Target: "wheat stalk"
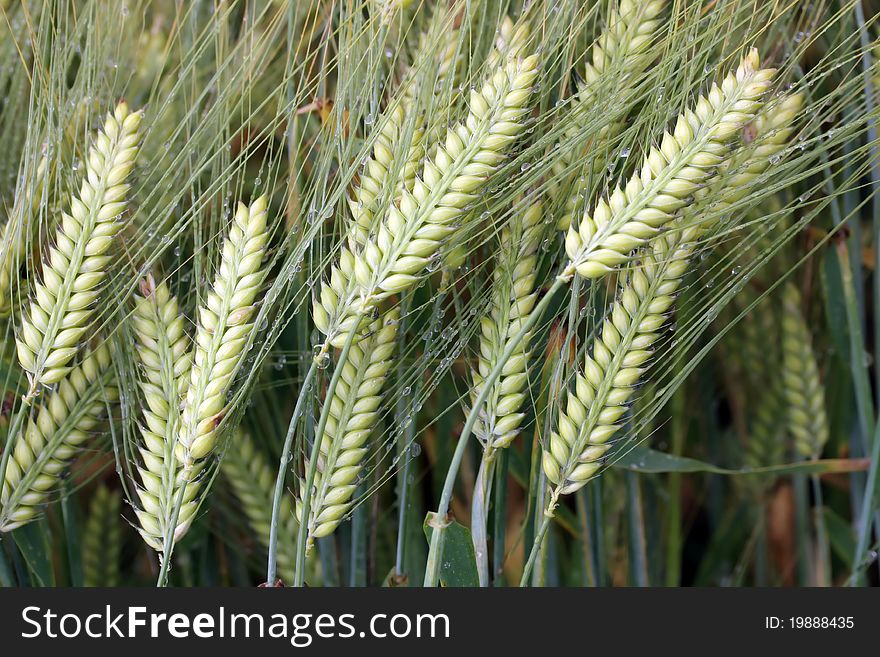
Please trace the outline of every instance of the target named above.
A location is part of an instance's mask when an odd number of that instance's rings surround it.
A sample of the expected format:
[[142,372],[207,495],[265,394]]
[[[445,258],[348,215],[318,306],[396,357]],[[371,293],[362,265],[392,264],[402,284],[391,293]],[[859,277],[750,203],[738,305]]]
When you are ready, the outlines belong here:
[[29,418],[22,432],[17,436],[6,468],[0,500],[0,532],[7,532],[29,522],[38,516],[41,508],[59,483],[68,465],[79,452],[83,444],[98,425],[103,410],[108,402],[116,399],[117,391],[112,383],[111,352],[106,342],[87,354],[80,365],[70,370],[36,410],[35,417]]
[[713,175],[713,171],[729,156],[729,143],[755,115],[775,73],[774,69],[760,69],[757,52],[753,49],[742,61],[736,71],[726,76],[720,86],[714,84],[709,93],[698,100],[694,108],[679,116],[673,131],[664,133],[659,147],[652,147],[645,158],[640,172],[629,180],[624,188],[617,187],[609,198],[600,200],[591,214],[585,213],[578,225],[569,228],[565,239],[566,253],[571,260],[564,275],[569,278],[576,272],[584,278],[599,278],[628,259],[630,253],[674,219],[688,206],[694,193]]
[[[318,475],[314,482],[307,524],[308,541],[331,534],[342,520],[349,509],[367,451],[366,443],[376,422],[385,380],[392,363],[399,313],[397,309],[391,309],[383,316],[370,324],[370,334],[356,339],[350,350],[347,360],[339,365],[343,369],[332,398],[323,402],[329,406],[329,419],[326,423],[325,438],[321,442],[317,465]],[[303,513],[302,504],[297,500],[297,518],[302,522]],[[302,496],[307,483],[300,481],[300,490]]]
[[174,498],[179,506],[174,533],[175,540],[184,535],[194,519],[198,506],[198,491],[201,487],[199,476],[217,446],[219,425],[224,415],[232,382],[243,361],[245,344],[252,327],[251,318],[255,310],[254,303],[266,273],[262,263],[269,235],[267,231],[267,197],[261,196],[248,207],[240,203],[229,228],[221,253],[221,261],[211,288],[204,303],[199,309],[189,381],[185,391],[175,449],[178,466]]
[[825,405],[825,392],[820,378],[818,365],[812,349],[809,329],[801,311],[801,296],[796,286],[788,282],[783,291],[781,332],[783,393],[786,404],[787,428],[794,441],[794,447],[797,453],[806,458],[818,458],[828,439],[828,424]]
[[[164,543],[173,516],[175,483],[177,468],[174,450],[180,423],[180,405],[190,371],[190,341],[184,330],[184,317],[180,314],[177,300],[170,292],[165,283],[157,284],[151,275],[140,284],[141,296],[136,298],[134,311],[130,318],[136,341],[136,349],[142,375],[140,385],[144,402],[142,425],[140,429],[143,442],[140,451],[142,465],[137,466],[141,484],[136,491],[141,505],[136,509],[139,525],[138,530],[148,545],[159,551],[164,551]],[[198,487],[190,483],[184,496],[184,502],[192,502]]]
[[[617,96],[624,99],[633,90],[653,58],[651,46],[663,22],[658,18],[666,6],[666,0],[656,0],[645,2],[622,0],[610,15],[606,26],[592,47],[590,60],[585,64],[583,78],[579,83],[570,113],[571,123],[563,132],[563,144],[576,143],[580,134],[584,129],[583,120],[587,115],[587,109],[602,101],[598,93],[614,78]],[[596,155],[590,160],[593,175],[600,173],[605,165],[605,158],[599,156],[607,151],[607,145],[622,131],[624,120],[615,120],[604,125],[590,141],[589,150]],[[553,178],[548,191],[552,197],[563,188],[561,182],[569,176],[577,160],[586,154],[582,152],[565,147],[558,149],[552,168]],[[559,230],[567,231],[570,227],[580,200],[586,190],[579,186],[568,195],[566,205],[557,223]]]
[[531,88],[537,74],[537,57],[512,60],[497,68],[481,90],[471,93],[469,116],[447,132],[444,144],[438,144],[435,156],[425,160],[422,171],[411,192],[403,190],[378,227],[377,232],[357,254],[343,249],[339,261],[332,269],[329,283],[323,283],[320,295],[313,305],[313,318],[318,329],[327,336],[327,343],[341,348],[348,332],[356,329],[355,317],[372,311],[382,299],[410,288],[422,278],[432,259],[438,257],[441,243],[456,231],[458,222],[505,158],[505,154],[523,131]]
[[122,544],[122,524],[120,520],[121,494],[100,483],[96,488],[92,497],[82,537],[82,547],[83,585],[89,587],[114,587],[119,585],[120,573],[120,560]]
[[[256,446],[250,436],[239,430],[231,441],[221,463],[221,471],[241,504],[241,510],[260,545],[266,548],[269,544],[271,517],[271,502],[275,480],[275,475],[264,455]],[[281,526],[279,534],[278,567],[283,580],[289,582],[293,582],[296,551],[295,541],[298,531],[298,525],[294,512],[292,498],[286,494],[281,502]]]
[[33,397],[41,386],[59,382],[70,370],[69,366],[94,318],[94,305],[101,291],[111,257],[106,253],[121,226],[120,218],[126,207],[125,198],[128,186],[125,182],[134,165],[139,140],[140,112],[130,112],[126,103],[121,102],[108,117],[89,150],[85,174],[78,195],[71,198],[70,214],[64,213],[53,244],[43,262],[42,283],[35,283],[32,298],[16,339],[19,364],[29,375],[31,387],[27,397]]

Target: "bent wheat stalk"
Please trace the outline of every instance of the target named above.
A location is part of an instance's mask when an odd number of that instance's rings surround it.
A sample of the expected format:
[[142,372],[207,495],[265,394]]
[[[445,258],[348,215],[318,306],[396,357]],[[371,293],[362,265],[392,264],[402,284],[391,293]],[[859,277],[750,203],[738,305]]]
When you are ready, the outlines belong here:
[[134,165],[139,140],[140,112],[133,113],[123,101],[108,117],[89,150],[85,175],[78,195],[71,198],[70,214],[64,213],[53,244],[43,262],[42,282],[34,284],[33,297],[23,318],[16,340],[19,364],[27,372],[31,384],[26,398],[34,397],[42,386],[59,382],[70,370],[69,366],[94,318],[94,306],[102,288],[110,258],[106,253],[121,226],[120,218],[126,207],[125,198],[128,186],[125,182]]
[[[327,336],[321,355],[332,345],[338,346],[342,341],[343,351],[327,392],[331,399],[338,381],[337,373],[344,364],[362,318],[374,310],[382,299],[410,288],[423,277],[431,259],[439,256],[442,241],[454,233],[461,218],[505,158],[507,152],[523,131],[533,84],[537,76],[537,57],[512,59],[494,71],[481,90],[471,93],[469,114],[464,121],[448,131],[444,143],[437,145],[435,156],[425,161],[421,177],[410,192],[404,191],[383,220],[376,235],[355,258],[343,248],[343,257],[331,273],[331,283],[322,285],[321,296],[313,305],[313,317],[317,328]],[[303,500],[304,517],[308,517],[311,483],[329,407],[325,407],[317,428]],[[306,541],[302,536],[298,548],[297,574],[301,577]]]
[[[142,445],[139,449],[142,463],[137,467],[141,482],[136,491],[141,505],[135,509],[139,524],[138,530],[146,543],[159,552],[165,551],[164,538],[168,534],[172,521],[176,473],[177,473],[175,447],[180,424],[180,405],[190,368],[190,341],[184,330],[184,317],[180,314],[177,300],[170,292],[165,282],[157,285],[151,275],[140,284],[141,297],[136,298],[134,311],[130,318],[136,340],[136,349],[142,375],[140,386],[145,404],[141,429]],[[185,503],[194,500],[197,487],[191,484],[184,496]]]
[[500,375],[505,362],[512,356],[518,344],[544,313],[554,295],[569,284],[576,273],[588,278],[600,276],[611,270],[609,263],[622,264],[630,251],[658,232],[659,228],[677,218],[693,193],[729,155],[729,143],[760,107],[759,99],[769,87],[774,71],[769,69],[758,70],[758,54],[753,49],[743,60],[736,72],[727,76],[721,86],[713,86],[708,98],[700,98],[695,112],[689,111],[676,122],[675,136],[666,132],[660,149],[652,149],[646,158],[640,176],[634,177],[627,186],[630,194],[617,189],[608,203],[601,200],[592,218],[586,215],[581,223],[583,234],[571,227],[566,238],[566,250],[570,259],[502,355],[486,380],[485,386],[473,405],[461,433],[444,482],[429,551],[424,586],[434,586],[438,580],[447,523],[445,517],[448,511],[457,472],[463,458],[466,445],[490,388]]
[[115,400],[117,393],[113,380],[110,348],[105,343],[86,355],[81,364],[69,371],[67,376],[59,381],[57,387],[37,408],[35,417],[27,419],[26,426],[16,438],[5,472],[0,500],[0,532],[8,532],[35,519],[60,481],[66,468],[100,422],[100,416],[107,403]]

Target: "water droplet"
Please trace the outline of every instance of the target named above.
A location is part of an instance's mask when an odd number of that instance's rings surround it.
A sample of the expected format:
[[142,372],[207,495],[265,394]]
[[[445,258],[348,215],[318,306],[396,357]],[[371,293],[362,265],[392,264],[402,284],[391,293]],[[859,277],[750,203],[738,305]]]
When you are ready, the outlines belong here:
[[523,162],[525,163],[522,163],[520,168],[521,172],[525,172],[531,168],[531,163],[527,162]]
[[417,458],[421,453],[422,449],[420,444],[416,442],[413,442],[409,449],[410,457],[413,458]]
[[407,386],[403,388],[401,392],[402,396],[409,396],[411,393],[411,386]]
[[369,126],[373,124],[375,120],[374,116],[372,113],[368,113],[364,119],[364,121],[365,125]]
[[630,149],[625,147],[626,148],[621,149],[620,153],[620,157],[624,159],[629,157],[630,153]]
[[181,254],[181,248],[178,244],[178,246],[175,246],[173,250],[173,255],[178,258]]

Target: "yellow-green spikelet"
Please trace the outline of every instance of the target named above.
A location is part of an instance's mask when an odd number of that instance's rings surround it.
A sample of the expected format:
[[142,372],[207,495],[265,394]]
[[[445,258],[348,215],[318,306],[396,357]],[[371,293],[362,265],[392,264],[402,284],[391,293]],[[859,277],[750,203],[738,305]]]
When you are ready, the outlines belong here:
[[356,255],[343,248],[339,261],[331,270],[330,283],[324,283],[319,297],[313,305],[313,318],[318,329],[327,336],[330,344],[341,347],[348,332],[356,328],[354,322],[357,312],[370,313],[381,300],[410,288],[422,278],[432,258],[438,256],[442,242],[456,231],[457,223],[506,157],[506,153],[524,130],[528,103],[537,73],[537,57],[515,58],[496,69],[481,89],[471,94],[469,115],[465,120],[449,130],[443,143],[438,145],[434,157],[426,160],[411,193],[404,190],[380,223],[375,234]]
[[106,343],[86,355],[81,363],[69,371],[66,377],[59,381],[55,390],[45,396],[32,418],[27,419],[25,427],[15,440],[5,474],[0,501],[0,532],[9,531],[25,524],[38,517],[41,507],[47,503],[52,492],[59,484],[70,462],[74,459],[100,422],[100,417],[107,403],[116,400],[117,391],[113,381],[110,349]]
[[[180,313],[177,299],[172,295],[164,282],[157,284],[149,275],[141,284],[141,296],[136,297],[134,311],[130,318],[136,341],[135,346],[140,367],[140,385],[144,404],[140,430],[142,441],[139,450],[141,461],[137,467],[141,482],[136,490],[140,504],[136,509],[139,531],[146,543],[158,551],[164,551],[164,540],[168,532],[173,514],[175,483],[177,469],[174,451],[180,424],[180,405],[188,379],[191,361],[189,337],[185,333],[184,318]],[[198,487],[191,483],[184,496],[184,502],[192,502]]]
[[94,318],[96,301],[100,294],[111,258],[106,253],[122,225],[120,218],[126,207],[127,178],[133,167],[138,146],[141,113],[131,112],[123,101],[109,115],[89,150],[84,177],[78,195],[72,197],[70,213],[63,213],[54,241],[43,262],[42,281],[34,284],[33,295],[16,337],[18,359],[21,366],[28,374],[31,382],[30,396],[34,395],[40,386],[56,383],[70,371],[69,364],[79,349]]
[[[377,419],[385,380],[392,363],[399,313],[395,308],[370,324],[370,334],[356,339],[345,363],[333,399],[323,401],[331,405],[325,435],[322,441],[308,519],[308,539],[326,536],[333,532],[350,508],[360,472],[367,454],[367,441]],[[302,509],[298,499],[296,508],[298,518],[302,523]],[[302,479],[300,486],[301,495],[306,482]]]
[[776,71],[760,68],[757,52],[753,50],[742,61],[737,70],[726,76],[720,85],[713,85],[709,93],[698,100],[694,108],[679,116],[673,131],[664,133],[659,147],[652,147],[645,158],[640,172],[632,177],[623,188],[617,187],[607,200],[601,198],[592,213],[585,213],[577,226],[573,225],[567,230],[565,245],[570,262],[566,270],[567,277],[576,273],[585,278],[599,278],[628,259],[631,252],[657,234],[660,229],[681,215],[695,192],[711,178],[714,172],[730,155],[729,143],[754,116],[761,106],[761,99],[767,91]]

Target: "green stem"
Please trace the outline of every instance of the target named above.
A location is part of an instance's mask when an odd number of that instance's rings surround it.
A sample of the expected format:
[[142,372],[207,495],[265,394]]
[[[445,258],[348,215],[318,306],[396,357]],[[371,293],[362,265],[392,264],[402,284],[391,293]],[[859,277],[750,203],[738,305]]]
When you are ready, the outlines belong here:
[[489,583],[489,566],[488,553],[487,518],[494,471],[494,450],[484,450],[482,456],[473,492],[471,521],[472,537],[475,553],[479,583],[481,587],[487,587]]
[[[681,472],[672,472],[669,476],[669,503],[666,521],[667,527],[666,586],[675,587],[680,586],[681,572],[682,528],[681,505]],[[677,457],[681,456],[684,446],[686,423],[684,419],[685,409],[685,397],[683,389],[679,388],[673,396],[671,407],[672,418],[671,423],[672,454]]]
[[795,501],[795,533],[797,544],[797,567],[800,586],[813,586],[813,570],[812,547],[809,529],[809,523],[807,477],[801,473],[793,476],[793,482]]
[[331,403],[333,397],[363,317],[365,313],[361,308],[357,313],[348,334],[328,387],[315,435],[309,462],[305,485],[302,495],[302,510],[297,545],[294,587],[301,587],[304,581],[306,550],[309,528],[309,518],[313,484],[317,469],[317,465],[321,445],[330,413]]
[[181,485],[175,503],[170,521],[166,528],[166,532],[163,538],[164,552],[162,553],[160,571],[157,580],[156,587],[161,588],[167,586],[168,577],[172,554],[175,543],[174,535],[183,501],[184,496],[189,482],[186,476],[184,481]]
[[543,518],[533,542],[528,559],[524,567],[520,582],[520,587],[527,587],[534,566],[550,524],[553,518],[554,511],[559,494],[558,488],[551,496],[551,501],[548,505],[547,509],[544,513]]
[[[279,468],[276,479],[273,499],[268,550],[267,577],[266,581],[268,586],[273,586],[276,579],[278,530],[281,502],[284,495],[284,485],[297,425],[302,415],[310,387],[318,368],[318,359],[313,359],[302,383],[300,391],[288,428],[280,458]],[[322,357],[324,353],[320,353],[318,358]]]
[[811,481],[814,501],[813,514],[813,523],[816,532],[817,552],[816,586],[829,587],[831,583],[831,567],[830,544],[824,518],[824,509],[823,496],[819,474],[812,474]]
[[628,470],[625,474],[628,508],[628,524],[630,540],[630,564],[632,580],[635,586],[640,587],[649,586],[649,581],[646,549],[643,502],[637,473]]
[[877,512],[878,482],[878,461],[880,461],[880,421],[875,428],[871,449],[869,470],[864,493],[861,512],[858,521],[858,539],[855,554],[853,559],[852,582],[857,585],[864,583],[864,574],[863,570],[871,536],[872,516]]
[[477,417],[504,367],[527,333],[532,329],[548,306],[556,292],[568,283],[562,276],[558,276],[545,296],[538,304],[515,336],[510,341],[493,369],[484,381],[479,395],[475,401],[460,435],[445,480],[437,512],[434,518],[434,525],[429,549],[424,582],[425,587],[435,586],[438,580],[445,539],[446,520],[458,471],[470,436]]
[[494,478],[495,482],[495,495],[494,520],[493,563],[494,569],[493,586],[497,587],[502,584],[503,569],[505,552],[506,506],[506,493],[508,470],[508,454],[506,450],[502,450],[498,457],[497,474]]

